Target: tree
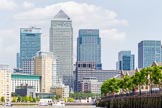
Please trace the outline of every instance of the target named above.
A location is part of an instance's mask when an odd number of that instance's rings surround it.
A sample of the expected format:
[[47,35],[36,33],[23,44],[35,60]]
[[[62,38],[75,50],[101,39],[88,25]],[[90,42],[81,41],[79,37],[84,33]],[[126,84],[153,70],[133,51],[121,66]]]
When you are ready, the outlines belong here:
[[101,93],[105,95],[105,97],[108,93],[111,94],[115,95],[113,94],[119,92],[120,88],[119,84],[120,80],[116,78],[112,78],[112,79],[107,80],[102,84],[101,89]]
[[17,102],[22,102],[22,97],[20,96],[17,97]]
[[36,101],[40,101],[40,98],[38,97],[36,97]]
[[1,102],[5,102],[5,99],[2,95],[1,100]]
[[51,97],[53,101],[56,99],[53,95],[52,97]]
[[33,102],[33,99],[30,95],[29,97],[29,101],[32,102]]
[[17,97],[13,97],[12,103],[13,102],[17,102]]
[[29,101],[29,97],[27,96],[24,97],[26,103],[27,102]]
[[34,97],[32,102],[36,102],[36,97],[35,99]]
[[72,98],[68,98],[68,102],[74,102],[74,99]]

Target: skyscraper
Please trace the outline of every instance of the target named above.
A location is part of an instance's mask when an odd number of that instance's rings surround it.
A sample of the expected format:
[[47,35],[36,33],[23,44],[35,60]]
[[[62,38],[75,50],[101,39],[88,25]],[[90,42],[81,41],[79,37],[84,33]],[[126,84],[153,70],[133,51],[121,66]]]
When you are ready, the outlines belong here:
[[139,43],[138,44],[138,68],[143,68],[148,66],[152,66],[151,65],[154,61],[159,62],[161,62],[161,41],[159,40],[144,40]]
[[56,60],[57,67],[56,72],[57,70],[57,76],[63,80],[63,83],[72,87],[73,84],[72,83],[73,64],[73,34],[72,21],[68,15],[63,12],[65,11],[60,10],[54,17],[51,21],[50,36],[49,40],[50,42],[50,52],[53,52],[54,56],[56,57],[57,61]]
[[77,61],[90,62],[95,62],[96,64],[96,69],[102,69],[101,58],[101,40],[99,36],[99,30],[97,29],[80,29],[79,32],[79,37],[77,39]]
[[20,53],[18,53],[17,52],[16,57],[17,68],[20,68]]
[[36,53],[36,52],[40,51],[41,47],[41,32],[40,30],[42,29],[38,28],[30,27],[32,28],[21,28],[20,31],[20,68],[23,68],[23,62],[27,60],[31,60],[32,58]]
[[132,52],[130,51],[120,51],[118,54],[117,70],[134,70],[134,62],[135,58],[134,60],[134,55],[130,53]]
[[47,93],[51,92],[50,91],[51,86],[52,87],[54,81],[53,76],[54,78],[53,73],[54,75],[53,70],[53,66],[55,59],[53,58],[53,54],[49,52],[37,52],[36,56],[34,58],[34,62],[35,66],[34,67],[34,71],[35,75],[40,75],[41,77],[41,83],[40,92]]

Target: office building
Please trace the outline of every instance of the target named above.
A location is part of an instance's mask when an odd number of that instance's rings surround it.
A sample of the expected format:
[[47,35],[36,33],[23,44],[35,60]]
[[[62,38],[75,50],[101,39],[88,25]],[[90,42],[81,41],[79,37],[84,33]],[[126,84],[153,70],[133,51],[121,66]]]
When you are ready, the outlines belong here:
[[68,98],[69,96],[69,86],[67,86],[63,84],[56,84],[56,85],[51,87],[51,91],[49,92],[56,94],[58,96],[60,96],[60,98]]
[[85,77],[94,77],[100,82],[104,82],[106,80],[116,76],[119,72],[120,71],[114,70],[100,70],[96,69],[96,63],[94,62],[77,62],[76,65],[76,74],[75,87],[75,91],[76,91],[78,92],[82,90],[82,86],[81,83]]
[[7,65],[0,65],[0,97],[4,97],[5,101],[6,102],[10,102],[11,100],[11,91],[12,87],[11,80],[11,71],[9,70],[9,66]]
[[49,39],[50,43],[50,52],[53,52],[53,55],[56,57],[57,61],[57,76],[61,79],[62,79],[64,84],[70,86],[71,88],[73,84],[72,84],[73,66],[73,34],[72,21],[68,15],[66,14],[61,10],[54,16],[55,17],[51,20],[50,37]]
[[52,87],[53,83],[53,63],[54,59],[53,58],[53,54],[49,52],[38,52],[34,58],[34,65],[35,63],[34,70],[34,74],[36,75],[40,75],[41,77],[41,84],[40,88],[41,86],[40,91],[42,93],[50,93],[50,88]]
[[32,59],[33,56],[35,56],[36,52],[40,51],[41,47],[41,30],[40,28],[36,28],[33,27],[29,28],[20,28],[20,68],[23,68],[23,63],[25,60],[29,60]]
[[133,54],[131,54],[131,51],[120,51],[118,54],[117,70],[134,70],[135,65],[134,67],[135,62],[134,64],[135,59]]
[[98,82],[97,78],[95,77],[87,77],[83,78],[83,81],[81,83],[81,87],[82,85],[81,90],[83,92],[89,92],[99,94],[101,94],[101,87],[103,82]]
[[23,97],[28,96],[28,97],[31,96],[32,98],[36,98],[36,94],[35,89],[33,86],[29,86],[28,85],[24,86],[17,86],[15,92],[16,94]]
[[16,60],[17,68],[20,68],[20,53],[17,53],[16,56]]
[[23,61],[23,73],[25,74],[34,75],[34,62],[33,57],[32,59],[26,60]]
[[96,69],[102,69],[101,58],[101,40],[99,36],[99,30],[97,29],[80,29],[79,32],[79,37],[77,39],[77,61],[88,62],[95,62],[96,64]]
[[33,75],[21,74],[15,74],[15,73],[11,75],[12,83],[12,92],[15,93],[16,88],[22,86],[27,86],[25,85],[32,86],[34,88],[36,93],[40,93],[40,82],[41,76],[37,75]]
[[151,66],[154,61],[159,62],[161,62],[161,55],[162,57],[161,50],[161,41],[159,40],[144,40],[139,43],[138,44],[138,68],[142,68],[146,67]]

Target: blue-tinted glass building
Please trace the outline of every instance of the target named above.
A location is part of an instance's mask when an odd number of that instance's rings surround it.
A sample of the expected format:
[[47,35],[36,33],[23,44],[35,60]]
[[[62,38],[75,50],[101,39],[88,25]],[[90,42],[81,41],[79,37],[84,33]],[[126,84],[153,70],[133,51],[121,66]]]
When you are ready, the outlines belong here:
[[79,32],[79,37],[77,39],[77,61],[88,62],[95,62],[96,64],[96,68],[98,69],[102,69],[101,58],[101,38],[99,36],[99,30],[97,29],[80,29]]
[[16,60],[17,68],[20,68],[20,53],[17,53],[16,55],[16,59],[17,61]]
[[36,28],[33,27],[29,28],[21,28],[20,31],[20,68],[24,67],[23,66],[23,61],[27,60],[31,60],[32,58],[36,53],[37,52],[41,50],[41,30],[40,28]]
[[142,68],[146,67],[151,66],[154,61],[159,62],[161,62],[161,41],[155,40],[143,40],[145,41],[140,41],[142,42],[138,43],[138,68]]
[[118,54],[118,59],[117,66],[118,64],[117,69],[118,70],[134,70],[134,66],[135,68],[134,63],[135,57],[132,53],[131,55],[131,51],[120,51]]

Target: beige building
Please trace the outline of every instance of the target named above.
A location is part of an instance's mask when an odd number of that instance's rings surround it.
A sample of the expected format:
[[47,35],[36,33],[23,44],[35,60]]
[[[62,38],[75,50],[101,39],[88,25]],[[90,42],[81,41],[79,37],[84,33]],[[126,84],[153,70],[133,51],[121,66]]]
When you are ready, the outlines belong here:
[[69,86],[67,86],[63,84],[56,84],[56,85],[51,87],[51,93],[53,93],[57,95],[58,96],[60,96],[60,98],[68,98],[69,96]]
[[40,92],[45,93],[49,93],[50,91],[51,85],[52,87],[53,77],[53,63],[54,57],[53,59],[53,54],[49,52],[38,52],[34,58],[34,71],[35,75],[40,75],[41,77],[40,88]]
[[88,92],[100,94],[101,93],[100,89],[102,84],[102,82],[98,82],[97,78],[95,77],[87,77],[83,78],[83,81],[81,83],[82,87],[81,91],[82,89],[82,92]]
[[9,70],[9,66],[7,65],[0,65],[0,97],[4,97],[5,101],[6,102],[10,102],[11,100],[11,93],[12,89],[11,76],[11,71]]

